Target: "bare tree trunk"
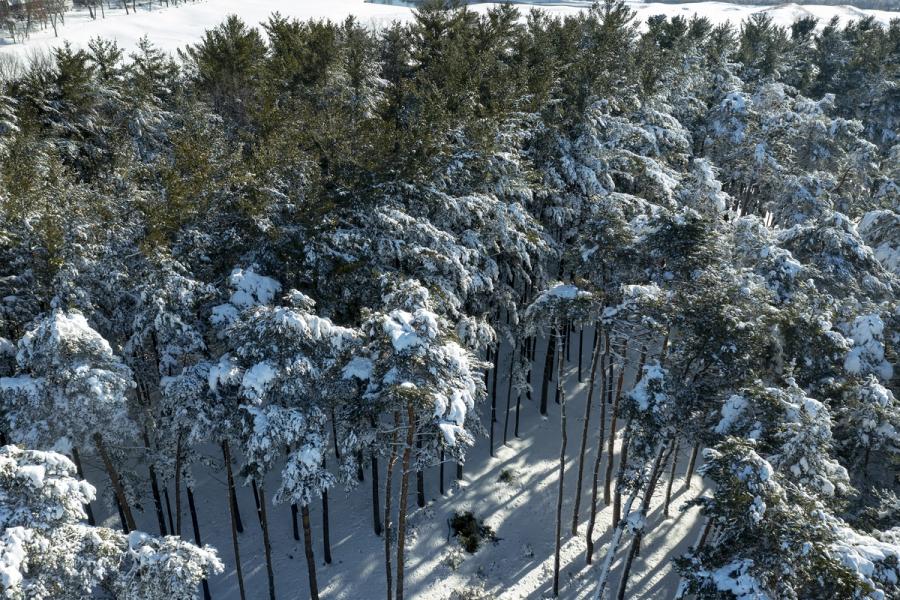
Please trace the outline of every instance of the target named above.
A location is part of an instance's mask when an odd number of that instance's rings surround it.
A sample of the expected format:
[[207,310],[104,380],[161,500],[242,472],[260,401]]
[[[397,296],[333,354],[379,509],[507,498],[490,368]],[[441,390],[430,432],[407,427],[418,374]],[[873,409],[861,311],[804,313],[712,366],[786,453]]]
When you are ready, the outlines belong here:
[[493,372],[493,376],[491,392],[491,410],[489,436],[489,453],[491,457],[495,456],[494,450],[495,446],[495,424],[497,421],[496,411],[497,397],[497,385],[499,365],[500,343],[498,342],[494,353]]
[[[625,527],[624,522],[620,522],[615,529],[611,540],[607,550],[598,580],[598,585],[593,596],[593,600],[602,600],[604,597],[610,571],[611,564],[621,542]],[[624,507],[628,515],[639,490],[635,489],[629,496]]]
[[382,525],[379,502],[379,475],[378,460],[374,450],[371,454],[372,486],[373,525],[375,534],[379,537],[382,533]]
[[[573,536],[577,535],[579,514],[583,481],[583,471],[589,431],[590,417],[592,409],[598,359],[600,354],[598,346],[594,346],[591,355],[591,368],[588,392],[585,409],[577,472],[576,489],[574,497],[574,503],[572,525],[571,532]],[[583,328],[582,330],[581,339],[583,339]],[[579,356],[579,368],[581,358]]]
[[677,467],[680,442],[680,440],[676,440],[672,456],[672,462],[669,477],[667,484],[664,504],[663,513],[665,518],[669,518],[669,510],[670,506],[672,489]]
[[439,459],[439,493],[443,496],[445,492],[444,487],[444,481],[445,477],[444,472],[445,452],[442,446],[440,450]]
[[181,535],[182,514],[181,501],[182,451],[182,444],[181,435],[179,434],[176,444],[175,471],[174,475],[175,495],[175,513],[176,517],[175,534],[180,537]]
[[[565,391],[563,387],[563,372],[564,362],[563,349],[560,344],[558,351],[558,370],[556,386],[557,393],[560,398],[561,430],[561,443],[559,469],[559,478],[556,514],[556,530],[553,587],[554,596],[559,597],[559,578],[562,532],[562,510],[564,491],[565,460],[567,445],[567,420]],[[563,340],[561,332],[557,331],[557,343],[561,344]]]
[[234,481],[231,463],[231,457],[228,442],[222,441],[221,446],[226,470],[228,490],[228,501],[231,518],[233,547],[235,560],[236,574],[238,581],[240,596],[241,600],[245,600],[246,596],[243,576],[242,571],[238,537],[238,525],[236,508],[237,506]]
[[[416,471],[417,504],[419,508],[425,507],[426,501],[424,487],[424,474],[422,470],[418,469]],[[422,445],[421,438],[416,443],[416,448],[421,449]],[[493,422],[492,427],[493,429]]]
[[[163,510],[161,497],[159,489],[159,484],[154,462],[149,460],[148,470],[151,486],[151,491],[154,503],[160,534],[162,536],[166,536],[168,532],[165,521],[165,516]],[[143,430],[143,440],[145,444],[145,449],[148,456],[151,456],[151,448],[149,436],[145,427]]]
[[[73,446],[71,451],[72,453],[72,460],[76,467],[76,471],[80,479],[84,480],[85,478],[82,464],[79,453],[76,447]],[[88,525],[95,526],[96,522],[93,513],[92,508],[90,503],[83,504],[87,518]]]
[[618,600],[624,600],[631,568],[635,557],[640,554],[640,545],[644,530],[646,527],[645,520],[649,510],[655,488],[658,482],[662,469],[673,449],[673,442],[669,442],[665,453],[658,452],[651,470],[650,476],[645,490],[640,510],[642,525],[634,534],[631,546],[624,565],[618,592]]
[[305,555],[308,572],[308,578],[311,600],[318,600],[319,596],[313,547],[309,508],[308,504],[301,505],[301,518],[304,536],[304,543]]
[[397,550],[396,600],[403,600],[404,592],[404,561],[407,507],[408,502],[410,459],[415,432],[415,414],[411,400],[407,406],[407,426],[406,441],[402,458],[401,491],[399,504]]
[[[174,532],[175,528],[173,515],[171,505],[170,497],[168,487],[167,485],[163,487],[163,496],[165,503],[166,514],[168,518],[168,528],[170,532]],[[242,528],[237,531],[242,532]]]
[[582,373],[583,353],[584,331],[584,327],[581,327],[579,335],[578,350],[578,381],[580,384],[583,380]]
[[695,467],[696,461],[700,446],[698,442],[693,445],[690,456],[686,474],[685,477],[683,488],[687,489],[690,487]]
[[549,334],[548,339],[544,371],[542,378],[540,410],[541,415],[546,416],[547,414],[549,387],[549,383],[552,379],[552,374],[554,362],[553,338],[553,334]]
[[385,491],[385,505],[384,528],[386,577],[387,585],[387,600],[394,600],[393,589],[393,577],[391,555],[391,509],[393,474],[394,468],[397,458],[397,441],[398,433],[401,423],[400,411],[394,411],[394,429],[391,436],[391,450],[387,467]]
[[271,545],[266,508],[266,503],[264,482],[261,481],[258,488],[259,500],[259,504],[258,515],[263,535],[264,552],[265,556],[268,582],[268,587],[270,600],[276,600],[274,572],[272,560],[272,556]]
[[[596,522],[598,489],[601,463],[603,456],[603,449],[605,441],[606,410],[605,391],[608,375],[605,366],[609,356],[609,343],[608,338],[605,349],[599,359],[601,380],[600,385],[600,409],[597,454],[594,465],[592,476],[592,490],[589,522],[586,534],[586,563],[591,564],[594,550],[593,535]],[[597,334],[594,339],[595,346],[598,350],[601,342],[601,335]],[[610,453],[606,461],[611,462],[613,457]]]
[[508,437],[508,429],[511,406],[511,398],[513,383],[513,371],[517,353],[519,352],[519,345],[517,339],[510,356],[508,375],[508,383],[506,407],[505,414],[503,432],[503,442],[504,446],[507,445]]
[[[610,431],[608,441],[608,458],[604,484],[604,501],[607,505],[610,503],[611,483],[613,467],[614,447],[617,430],[617,422],[621,400],[624,376],[626,368],[623,356],[623,363],[620,370],[616,386],[615,399],[612,408],[610,423]],[[609,383],[611,389],[611,379]],[[612,374],[612,370],[610,370],[610,375]]]
[[618,526],[621,519],[621,505],[622,483],[628,460],[629,434],[630,421],[626,423],[623,436],[617,473],[617,480],[615,492],[613,498],[613,506],[612,525],[614,528]]
[[326,564],[332,564],[332,558],[330,540],[330,528],[329,505],[327,489],[322,491],[323,521],[323,555]]
[[99,454],[110,479],[116,498],[119,503],[123,513],[126,527],[128,531],[126,533],[137,530],[134,518],[118,473],[113,464],[109,456],[100,433],[94,433],[93,440],[96,448]]
[[[195,542],[198,547],[203,547],[195,503],[192,486],[189,484],[186,488],[189,510],[191,518]],[[202,585],[204,600],[211,600],[211,596],[208,581],[204,578],[202,581]]]

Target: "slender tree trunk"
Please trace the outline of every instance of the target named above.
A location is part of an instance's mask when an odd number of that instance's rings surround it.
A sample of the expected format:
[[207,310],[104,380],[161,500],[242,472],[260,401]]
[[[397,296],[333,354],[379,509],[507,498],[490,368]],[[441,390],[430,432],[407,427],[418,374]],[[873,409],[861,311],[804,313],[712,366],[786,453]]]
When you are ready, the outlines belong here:
[[[169,533],[165,522],[165,516],[163,511],[161,495],[160,495],[158,479],[155,467],[155,463],[151,460],[148,465],[148,469],[151,486],[151,491],[154,503],[160,534],[161,536],[165,536]],[[151,456],[151,446],[147,430],[144,427],[142,433],[145,446],[145,450],[148,456]]]
[[338,437],[336,427],[336,421],[334,409],[332,407],[331,412],[331,419],[332,431],[333,447],[336,459],[339,463],[341,459],[341,455],[338,442]]
[[499,341],[494,352],[493,373],[493,377],[491,395],[491,410],[489,436],[489,453],[491,457],[495,456],[494,450],[495,446],[495,424],[497,421],[496,411],[497,399],[497,385],[499,365],[500,346]]
[[292,534],[295,541],[300,541],[300,536],[298,518],[298,514],[299,512],[296,503],[291,503],[290,508],[291,516]]
[[[563,387],[563,373],[564,361],[561,345],[558,350],[558,370],[556,386],[557,392],[560,398],[561,430],[561,439],[558,492],[556,512],[556,532],[554,566],[553,590],[554,596],[559,597],[559,582],[560,560],[562,537],[562,509],[564,493],[564,484],[565,462],[567,443],[567,420],[565,391]],[[558,344],[562,342],[561,332],[557,331]]]
[[391,537],[391,515],[393,472],[397,457],[397,443],[398,431],[401,425],[400,411],[394,411],[394,428],[391,437],[391,450],[387,466],[385,490],[385,509],[384,524],[385,556],[387,591],[387,600],[394,600],[393,587],[393,577],[391,555],[392,544]]
[[668,479],[667,484],[664,505],[663,512],[664,518],[668,518],[671,498],[672,489],[677,467],[680,442],[680,440],[676,440],[672,456],[672,462]]
[[510,355],[508,375],[507,397],[505,414],[503,432],[503,444],[506,445],[508,440],[508,429],[511,406],[511,398],[513,383],[513,371],[517,353],[519,350],[519,345],[517,340]]
[[[592,407],[599,353],[599,349],[596,345],[591,352],[591,369],[587,399],[585,409],[577,472],[576,487],[574,498],[574,503],[572,525],[571,532],[573,536],[577,536],[579,514],[583,481],[583,471],[588,438],[590,418]],[[582,330],[581,338],[583,338],[583,328]],[[581,358],[579,356],[579,368]]]
[[546,354],[544,371],[542,379],[540,410],[540,415],[547,416],[549,388],[549,383],[552,379],[552,374],[554,366],[554,339],[552,332],[548,337],[547,349]]
[[228,490],[228,502],[230,510],[232,530],[232,537],[236,572],[241,600],[245,600],[246,596],[243,576],[242,571],[238,537],[238,524],[236,496],[234,490],[235,487],[231,463],[231,458],[229,446],[227,441],[222,441],[221,444],[226,471]]
[[99,454],[110,479],[114,492],[123,512],[125,523],[127,529],[126,533],[136,530],[136,526],[134,518],[118,473],[113,464],[109,456],[101,435],[95,432],[93,439],[96,448]]
[[168,487],[167,485],[163,487],[163,497],[165,502],[165,506],[166,512],[168,519],[168,527],[170,532],[174,532],[175,526]]
[[[496,414],[497,386],[499,375],[500,342],[497,342],[496,347],[493,353],[493,360],[491,396],[492,400],[491,430],[493,433],[493,426],[498,420]],[[493,449],[493,444],[491,448]]]
[[318,600],[319,596],[316,571],[309,508],[308,504],[301,505],[301,519],[303,530],[305,555],[308,573],[308,578],[311,600]]
[[[72,446],[72,460],[76,467],[76,471],[80,479],[84,480],[85,478],[82,464],[79,453],[76,447]],[[95,527],[96,523],[93,513],[92,508],[90,503],[86,503],[84,506],[88,524]]]
[[[416,472],[417,502],[417,506],[421,508],[426,506],[426,501],[424,487],[424,474],[421,469],[417,469]],[[420,438],[416,443],[417,449],[421,449],[423,445]],[[493,422],[492,427],[493,429]]]
[[371,456],[372,488],[373,525],[375,534],[379,537],[382,533],[382,525],[379,502],[379,471],[377,455],[372,451]]
[[404,594],[404,570],[405,564],[404,560],[406,528],[406,518],[409,488],[409,480],[410,460],[415,432],[415,414],[411,400],[407,406],[407,424],[406,442],[402,456],[401,493],[399,503],[397,538],[397,551],[396,600],[403,600]]
[[364,454],[361,449],[356,452],[357,474],[357,480],[360,482],[364,482],[365,477],[364,474],[364,469],[363,465],[364,461]]
[[268,588],[270,600],[276,600],[275,583],[274,572],[272,560],[271,542],[269,532],[264,482],[260,482],[258,489],[259,503],[258,516],[262,531],[268,583]]
[[578,382],[580,383],[583,381],[582,374],[583,352],[584,332],[584,327],[582,327],[579,334],[578,351]]
[[[610,424],[610,431],[608,441],[608,459],[605,473],[604,490],[604,501],[607,505],[610,503],[611,487],[611,483],[613,468],[614,447],[617,430],[617,422],[621,400],[624,377],[626,367],[623,356],[623,363],[620,370],[616,385],[615,399],[612,405]],[[610,389],[612,388],[611,379],[608,383]],[[612,375],[612,369],[610,369],[610,378]],[[612,363],[612,357],[609,362]]]
[[444,487],[444,472],[445,452],[443,448],[441,448],[439,458],[439,493],[443,496],[445,492]]
[[175,471],[174,477],[175,493],[175,513],[176,517],[175,534],[180,537],[182,535],[181,530],[182,518],[181,495],[182,458],[182,444],[181,435],[179,434],[176,444]]
[[700,446],[698,442],[693,445],[690,456],[686,474],[685,477],[683,488],[687,490],[690,487],[695,467],[696,461]]
[[457,462],[456,469],[456,479],[458,480],[462,480],[463,478],[463,465],[461,462]]
[[[625,527],[624,522],[620,522],[614,529],[613,535],[607,550],[598,580],[598,585],[593,596],[593,600],[602,600],[604,597],[612,562],[615,555],[621,542]],[[635,489],[629,496],[624,507],[628,515],[639,490]]]
[[[604,396],[607,374],[605,367],[606,363],[609,358],[609,349],[608,344],[599,360],[601,381],[600,386],[600,409],[597,454],[594,465],[592,477],[591,509],[586,537],[586,563],[591,565],[594,549],[593,536],[596,520],[600,470],[605,440],[606,410],[607,405]],[[601,337],[596,335],[594,340],[595,348],[599,348]],[[609,454],[606,461],[612,461],[613,455]]]
[[327,490],[326,488],[322,493],[323,529],[323,556],[326,564],[332,564],[332,557],[330,541],[330,528],[329,505]]
[[635,557],[639,555],[641,541],[646,525],[645,521],[652,501],[652,497],[662,471],[663,465],[665,465],[673,449],[673,441],[665,445],[668,449],[664,452],[657,452],[645,490],[641,506],[639,512],[641,517],[642,525],[635,531],[629,551],[624,565],[617,596],[618,600],[624,600],[631,568]]
[[[186,488],[189,510],[191,518],[193,531],[195,542],[198,547],[203,547],[195,503],[192,486],[189,483]],[[204,600],[211,600],[211,596],[208,581],[204,578],[202,581],[202,585]]]
[[623,435],[617,474],[617,479],[615,491],[613,497],[613,508],[612,523],[613,527],[617,527],[621,519],[622,493],[622,484],[625,471],[628,461],[629,432],[630,426],[630,419],[626,424]]

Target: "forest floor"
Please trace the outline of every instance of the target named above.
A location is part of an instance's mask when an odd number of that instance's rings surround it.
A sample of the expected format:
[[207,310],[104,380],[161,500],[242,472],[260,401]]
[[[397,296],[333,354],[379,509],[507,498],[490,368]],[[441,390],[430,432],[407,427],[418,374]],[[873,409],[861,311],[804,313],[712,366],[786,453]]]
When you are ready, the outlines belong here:
[[[84,47],[90,39],[98,36],[116,40],[127,51],[134,49],[139,39],[145,35],[157,46],[172,53],[186,45],[200,40],[206,30],[219,24],[227,15],[235,14],[252,26],[267,20],[276,11],[287,17],[342,20],[353,14],[363,23],[375,26],[384,25],[396,20],[404,21],[412,18],[413,10],[408,7],[361,0],[199,0],[182,2],[163,8],[157,3],[138,7],[139,16],[126,15],[124,8],[107,9],[105,18],[91,20],[86,10],[80,9],[67,13],[65,23],[59,27],[59,36],[55,38],[51,27],[34,33],[23,43],[14,43],[0,35],[0,55],[11,54],[26,57],[35,52],[60,45],[66,40],[77,47]],[[679,4],[626,0],[642,22],[650,15],[682,16],[703,15],[716,24],[728,21],[739,22],[755,12],[764,11],[770,14],[777,24],[787,26],[802,16],[815,16],[822,27],[835,15],[845,22],[868,15],[885,24],[897,16],[896,12],[858,9],[849,5],[834,6],[772,2],[772,6],[754,6],[733,4],[726,2],[698,2]],[[590,6],[593,0],[526,0],[521,8],[524,15],[532,4],[556,15],[571,14]],[[471,10],[486,11],[492,3],[472,4]]]
[[[540,385],[532,401],[521,400],[520,437],[514,438],[515,396],[512,400],[507,445],[502,444],[506,403],[508,352],[500,356],[495,457],[489,457],[488,438],[479,438],[465,465],[463,481],[455,481],[456,463],[445,464],[445,496],[439,494],[439,467],[425,471],[426,507],[417,508],[414,476],[411,481],[406,597],[415,600],[449,600],[454,590],[482,590],[485,598],[509,600],[551,598],[560,441],[560,408],[550,397],[548,417],[538,414]],[[318,579],[323,600],[377,600],[385,595],[384,539],[373,534],[370,473],[367,468],[364,482],[350,493],[337,486],[328,494],[333,564],[323,563],[321,502],[311,506]],[[606,452],[601,467],[601,482],[593,567],[585,566],[585,543],[600,404],[597,393],[591,418],[580,515],[579,536],[570,535],[578,458],[587,392],[591,333],[584,333],[583,384],[577,381],[577,336],[573,336],[571,359],[566,365],[565,379],[568,401],[568,441],[563,512],[564,535],[561,556],[561,599],[585,599],[593,592],[610,536],[611,507],[602,503],[602,481],[606,466]],[[672,599],[679,578],[671,569],[671,558],[687,550],[699,537],[698,508],[680,512],[679,507],[702,491],[702,479],[696,475],[689,491],[682,488],[687,456],[681,452],[669,518],[663,519],[661,506],[668,477],[667,469],[656,489],[641,554],[634,562],[626,599]],[[195,494],[203,542],[216,547],[227,568],[209,582],[214,600],[238,600],[226,496],[226,483],[220,455],[210,449],[209,466],[195,465]],[[280,505],[268,508],[278,598],[308,598],[307,573],[303,543],[293,539],[289,506]],[[249,600],[263,599],[268,595],[262,538],[251,487],[238,487],[238,497],[244,525],[239,544]],[[456,538],[449,538],[448,517],[469,510],[494,530],[497,541],[485,543],[474,555],[464,552]],[[617,590],[622,563],[630,537],[626,537],[615,562],[610,580],[611,592]],[[138,519],[140,527],[149,532],[159,532],[150,501]],[[89,465],[88,476],[100,489],[108,487],[96,465]],[[94,512],[107,515],[106,526],[118,527],[118,518],[95,503]],[[538,343],[535,376],[539,378],[544,361],[544,343]],[[490,425],[490,401],[481,406],[484,425]],[[191,541],[190,522],[185,505],[183,535]],[[278,486],[277,471],[267,482],[268,497]],[[626,389],[634,379],[633,371],[626,373]],[[383,489],[385,460],[379,463]],[[638,357],[631,357],[632,370]]]

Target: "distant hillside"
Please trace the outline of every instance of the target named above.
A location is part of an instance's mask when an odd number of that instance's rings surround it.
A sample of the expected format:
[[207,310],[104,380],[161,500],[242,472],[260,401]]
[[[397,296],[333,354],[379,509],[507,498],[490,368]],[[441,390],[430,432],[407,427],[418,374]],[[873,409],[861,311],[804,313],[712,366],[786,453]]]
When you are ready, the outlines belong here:
[[[900,11],[900,0],[815,0],[809,4],[833,6],[848,6],[863,9],[893,11]],[[580,4],[579,0],[529,0],[510,0],[515,4],[532,4],[545,6],[554,4],[565,5]],[[389,5],[414,7],[420,4],[425,0],[366,0],[369,2]],[[771,0],[727,0],[733,4],[756,6],[776,6],[780,4]],[[679,4],[694,4],[709,1],[707,0],[652,0],[653,3]],[[463,0],[468,4],[480,4],[489,0]]]

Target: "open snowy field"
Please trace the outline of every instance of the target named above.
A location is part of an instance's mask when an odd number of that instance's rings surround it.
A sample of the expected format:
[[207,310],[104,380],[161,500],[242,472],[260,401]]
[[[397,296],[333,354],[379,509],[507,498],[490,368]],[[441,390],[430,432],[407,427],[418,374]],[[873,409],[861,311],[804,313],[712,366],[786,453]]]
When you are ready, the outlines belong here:
[[[165,8],[139,9],[139,15],[126,15],[124,9],[107,10],[105,19],[91,20],[85,10],[67,14],[65,25],[60,27],[58,38],[54,38],[52,29],[36,32],[23,44],[11,44],[8,40],[0,41],[0,53],[27,54],[32,51],[52,47],[66,41],[83,46],[92,38],[98,36],[117,40],[121,46],[131,49],[144,34],[156,45],[168,51],[173,51],[199,39],[205,30],[219,24],[227,14],[236,14],[248,23],[256,24],[265,21],[274,11],[290,17],[341,20],[352,14],[364,22],[375,26],[412,17],[412,9],[404,6],[381,4],[357,0],[257,0],[250,2],[240,0],[203,0]],[[846,22],[870,14],[883,23],[897,17],[898,13],[859,9],[849,6],[802,5],[791,3],[768,7],[736,5],[724,2],[703,2],[679,5],[628,1],[641,20],[658,13],[670,16],[700,14],[718,23],[730,20],[738,22],[755,12],[764,11],[772,15],[776,22],[786,25],[803,16],[815,16],[823,24],[835,16]],[[570,14],[591,5],[591,0],[546,0],[526,3],[556,14]],[[486,11],[492,3],[471,5],[471,10]]]

